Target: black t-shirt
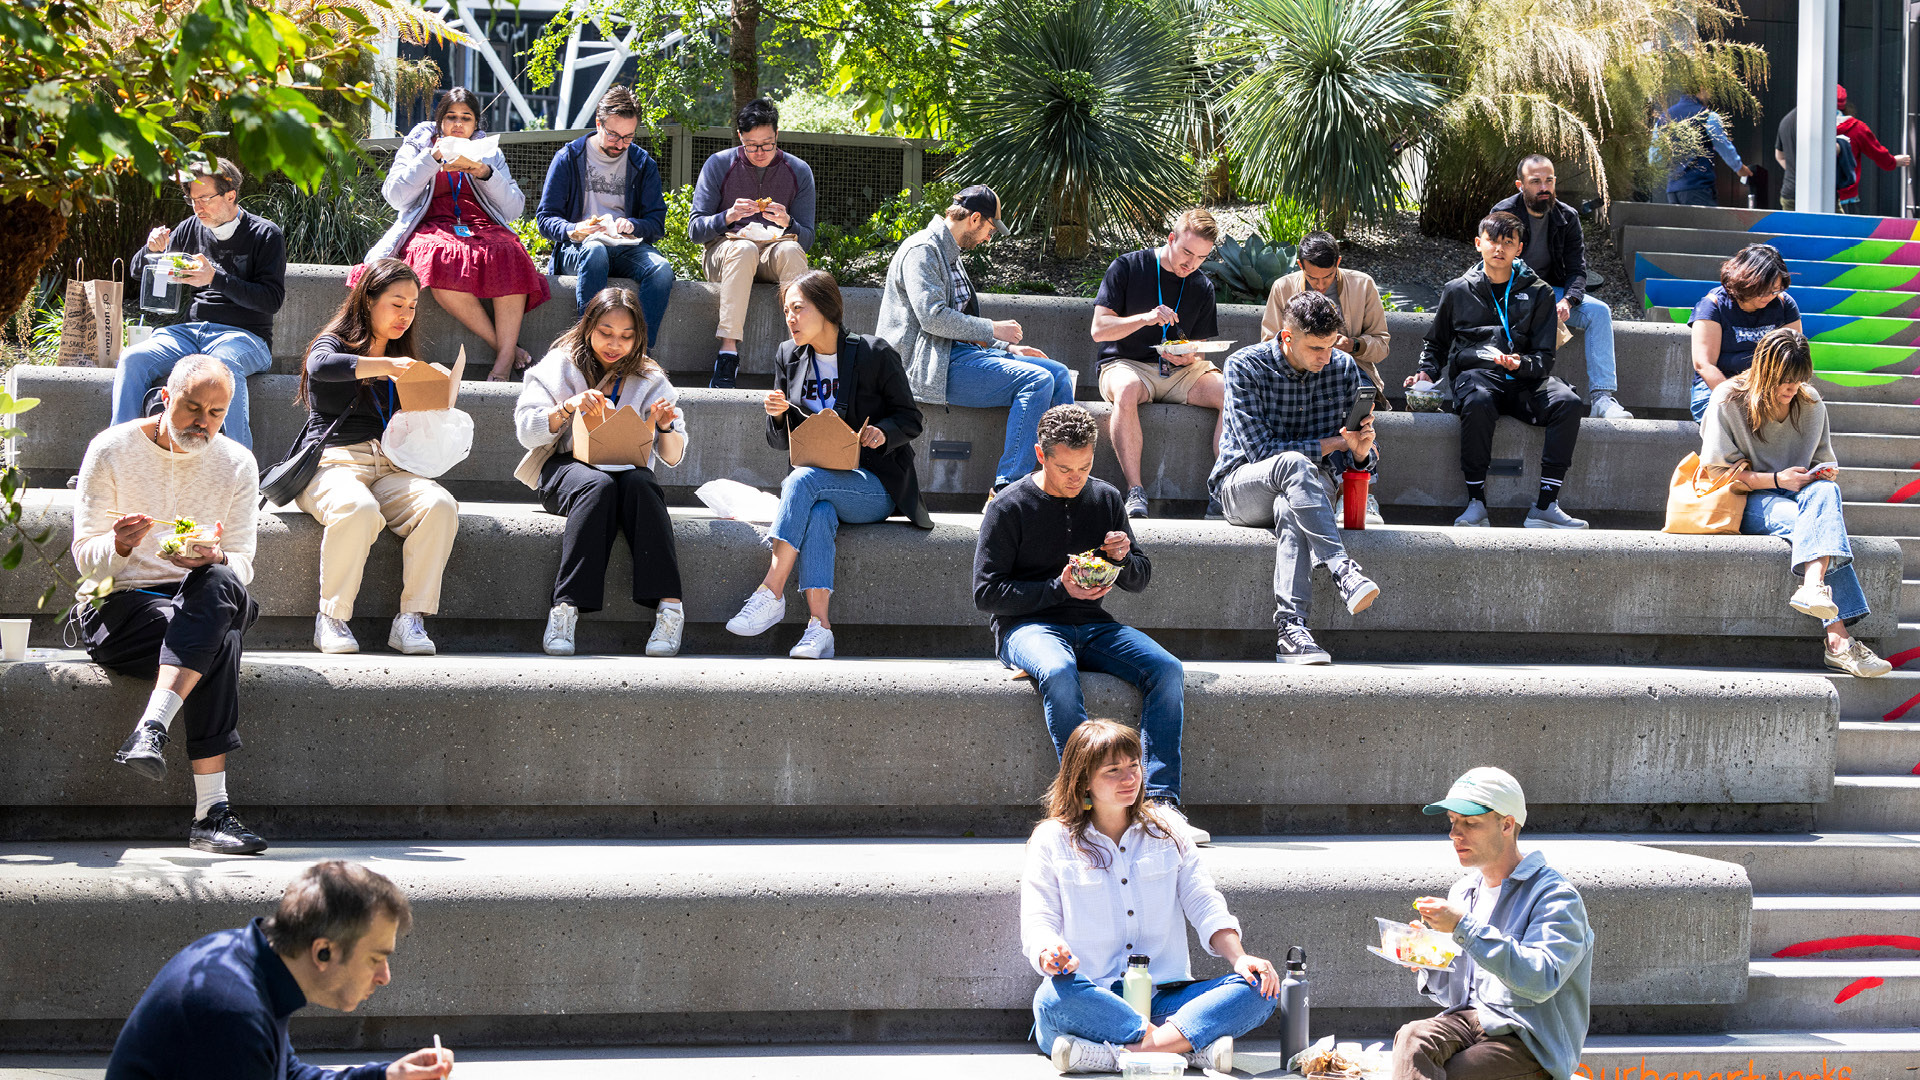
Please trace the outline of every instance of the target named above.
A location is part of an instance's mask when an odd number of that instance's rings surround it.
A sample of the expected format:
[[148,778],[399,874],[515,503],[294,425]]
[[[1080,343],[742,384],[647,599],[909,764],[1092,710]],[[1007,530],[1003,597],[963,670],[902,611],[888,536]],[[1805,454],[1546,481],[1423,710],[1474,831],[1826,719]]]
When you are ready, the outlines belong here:
[[1161,266],[1155,250],[1149,249],[1124,254],[1110,264],[1095,299],[1096,305],[1105,307],[1122,316],[1139,315],[1162,303],[1175,310],[1179,320],[1171,326],[1144,327],[1119,340],[1099,343],[1097,365],[1103,365],[1111,359],[1122,358],[1150,363],[1160,360],[1151,347],[1164,340],[1201,339],[1217,337],[1217,309],[1214,286],[1204,271],[1198,270],[1182,279]]
[[382,437],[389,419],[399,406],[391,379],[381,378],[360,381],[354,374],[357,354],[349,352],[337,336],[323,333],[312,342],[306,362],[309,379],[309,400],[310,414],[302,439],[316,437],[357,401],[357,406],[326,441],[328,447],[348,446]]

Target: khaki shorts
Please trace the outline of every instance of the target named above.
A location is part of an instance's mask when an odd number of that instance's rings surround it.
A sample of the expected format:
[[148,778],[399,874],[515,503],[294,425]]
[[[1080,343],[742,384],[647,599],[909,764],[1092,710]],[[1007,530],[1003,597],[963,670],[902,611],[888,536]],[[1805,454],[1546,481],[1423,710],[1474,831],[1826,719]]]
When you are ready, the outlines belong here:
[[1207,374],[1218,370],[1212,362],[1199,358],[1184,366],[1170,366],[1170,374],[1162,376],[1157,362],[1151,364],[1117,357],[1101,367],[1098,383],[1101,397],[1108,402],[1116,401],[1121,384],[1136,377],[1148,386],[1151,394],[1150,401],[1156,403],[1186,404],[1191,390]]

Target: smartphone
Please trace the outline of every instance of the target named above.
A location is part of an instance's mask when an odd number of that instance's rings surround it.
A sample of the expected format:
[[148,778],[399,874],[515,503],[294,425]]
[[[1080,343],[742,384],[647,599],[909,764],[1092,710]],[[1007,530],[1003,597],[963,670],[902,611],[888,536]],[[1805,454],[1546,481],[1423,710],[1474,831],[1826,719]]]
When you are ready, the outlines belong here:
[[1376,390],[1370,385],[1363,385],[1356,390],[1354,400],[1347,416],[1344,428],[1350,432],[1360,431],[1360,426],[1371,414],[1375,406]]
[[1816,478],[1832,476],[1837,473],[1838,467],[1837,463],[1830,462],[1817,465],[1811,468],[1810,473]]

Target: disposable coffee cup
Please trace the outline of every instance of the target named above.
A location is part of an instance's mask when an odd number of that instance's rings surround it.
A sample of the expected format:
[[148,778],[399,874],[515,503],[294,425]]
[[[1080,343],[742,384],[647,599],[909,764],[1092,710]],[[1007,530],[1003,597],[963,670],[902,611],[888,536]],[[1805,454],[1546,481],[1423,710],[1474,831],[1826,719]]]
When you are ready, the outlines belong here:
[[26,659],[31,619],[0,619],[0,661],[22,661]]

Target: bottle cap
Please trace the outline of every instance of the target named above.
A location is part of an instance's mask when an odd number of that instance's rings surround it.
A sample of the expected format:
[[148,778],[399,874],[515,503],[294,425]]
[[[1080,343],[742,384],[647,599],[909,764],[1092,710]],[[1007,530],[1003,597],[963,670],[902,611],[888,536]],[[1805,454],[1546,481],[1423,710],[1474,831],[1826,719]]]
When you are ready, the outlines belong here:
[[1145,966],[1150,964],[1150,956],[1143,954],[1130,954],[1128,957],[1128,966]]
[[[1304,971],[1305,961],[1305,952],[1303,947],[1293,946],[1288,948],[1284,964],[1289,971]],[[1295,959],[1294,953],[1299,953],[1299,958]]]

